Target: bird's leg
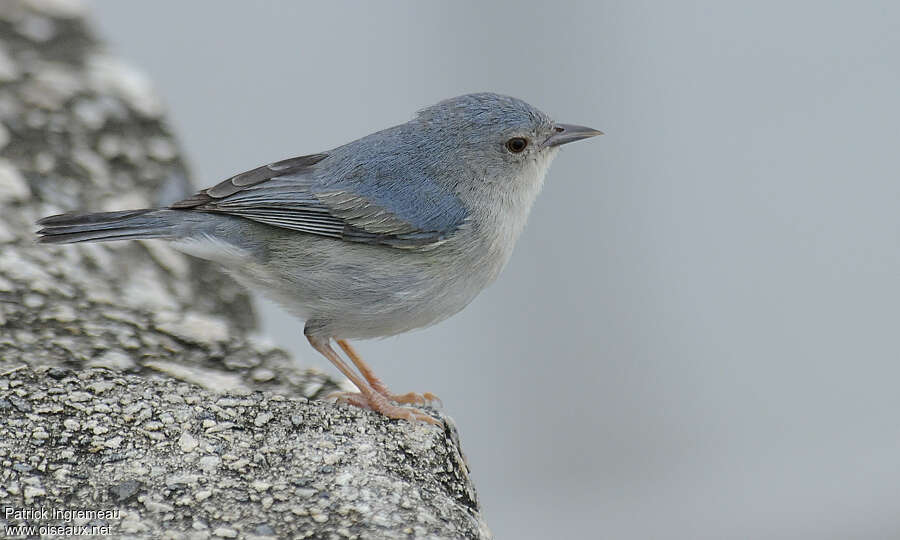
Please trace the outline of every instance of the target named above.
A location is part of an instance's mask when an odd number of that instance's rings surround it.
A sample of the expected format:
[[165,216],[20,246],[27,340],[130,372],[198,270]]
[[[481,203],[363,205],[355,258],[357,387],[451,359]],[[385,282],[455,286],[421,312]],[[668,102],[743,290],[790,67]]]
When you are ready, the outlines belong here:
[[442,404],[440,399],[432,393],[427,392],[423,394],[411,392],[402,395],[392,393],[381,379],[377,377],[371,368],[359,355],[346,339],[336,339],[337,344],[341,347],[370,385],[375,391],[392,401],[403,404],[429,405],[435,402]]
[[307,335],[307,339],[313,347],[335,365],[361,392],[346,394],[340,397],[346,403],[378,412],[390,418],[399,419],[405,419],[412,422],[419,421],[440,425],[440,422],[423,412],[413,409],[397,406],[390,403],[387,398],[376,391],[363,379],[349,367],[331,347],[329,338],[324,338]]

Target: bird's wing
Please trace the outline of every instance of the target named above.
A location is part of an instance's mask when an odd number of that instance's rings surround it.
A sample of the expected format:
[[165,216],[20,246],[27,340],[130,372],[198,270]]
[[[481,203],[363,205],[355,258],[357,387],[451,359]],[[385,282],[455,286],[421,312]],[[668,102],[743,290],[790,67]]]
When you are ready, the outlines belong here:
[[465,221],[465,210],[455,197],[442,193],[437,198],[434,183],[404,181],[400,190],[385,190],[382,183],[376,182],[367,191],[365,182],[333,182],[327,185],[310,174],[315,165],[326,158],[327,154],[315,154],[280,161],[239,174],[172,205],[173,209],[185,209],[233,215],[281,228],[354,242],[385,245],[400,248],[425,248],[439,244]]

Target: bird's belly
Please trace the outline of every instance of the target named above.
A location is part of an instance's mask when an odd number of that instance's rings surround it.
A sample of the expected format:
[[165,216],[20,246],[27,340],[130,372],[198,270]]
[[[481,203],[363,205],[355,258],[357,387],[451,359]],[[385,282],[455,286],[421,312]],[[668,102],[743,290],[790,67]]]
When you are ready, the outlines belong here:
[[415,288],[393,287],[385,290],[379,279],[372,279],[370,287],[362,287],[356,282],[342,290],[340,284],[330,283],[334,288],[330,294],[310,283],[309,287],[285,287],[270,281],[261,283],[236,274],[237,279],[250,289],[258,291],[282,306],[293,315],[304,321],[313,321],[330,336],[348,339],[363,339],[391,336],[438,323],[462,310],[481,290],[471,290],[465,286],[449,286],[439,283],[430,284],[419,282]]
[[[251,264],[233,271],[237,279],[251,289],[261,292],[301,319],[314,322],[323,334],[338,338],[359,339],[390,336],[435,324],[459,312],[495,277],[497,270],[483,261],[472,261],[461,255],[448,257],[446,253],[422,253],[314,239],[305,238],[301,246],[303,254],[288,253],[282,258],[295,262],[292,266],[273,264],[259,266]],[[272,268],[282,269],[272,273]]]

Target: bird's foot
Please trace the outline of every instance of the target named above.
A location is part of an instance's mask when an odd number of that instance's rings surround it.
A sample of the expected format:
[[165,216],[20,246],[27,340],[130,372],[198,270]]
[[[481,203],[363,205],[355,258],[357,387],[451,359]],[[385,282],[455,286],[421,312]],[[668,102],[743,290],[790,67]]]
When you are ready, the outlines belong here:
[[411,392],[402,395],[389,393],[381,394],[391,401],[401,404],[411,404],[421,406],[430,406],[438,408],[443,408],[443,402],[435,395],[429,392],[422,394]]
[[[414,423],[420,421],[436,425],[441,425],[441,422],[435,419],[426,413],[415,409],[393,405],[388,400],[389,398],[378,393],[373,393],[368,396],[359,392],[335,392],[326,397],[330,398],[334,398],[339,402],[378,412],[390,418],[399,419],[404,419]],[[418,397],[424,398],[430,394]]]
[[404,394],[395,394],[379,379],[371,374],[367,379],[371,386],[375,391],[389,400],[401,404],[411,404],[421,406],[436,406],[439,408],[443,408],[443,402],[435,395],[429,392],[422,394],[411,392]]
[[428,392],[421,394],[412,392],[404,394],[394,394],[385,384],[362,359],[353,347],[345,339],[336,339],[336,341],[360,371],[360,372],[369,384],[372,390],[391,401],[400,404],[411,404],[419,406],[435,406],[442,408],[444,403],[435,395]]

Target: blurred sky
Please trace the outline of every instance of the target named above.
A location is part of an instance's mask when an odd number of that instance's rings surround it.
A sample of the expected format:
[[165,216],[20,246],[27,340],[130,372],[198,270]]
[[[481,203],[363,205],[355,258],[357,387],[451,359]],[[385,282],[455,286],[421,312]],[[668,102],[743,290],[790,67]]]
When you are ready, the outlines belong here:
[[[566,147],[556,161],[511,262],[499,280],[459,315],[433,328],[357,347],[396,391],[433,391],[458,423],[488,523],[498,538],[725,539],[900,539],[900,249],[900,2],[545,2],[362,2],[95,0],[96,22],[117,52],[148,72],[166,101],[198,184],[206,185],[269,161],[324,150],[409,118],[420,107],[465,92],[491,90],[521,97],[561,120],[604,129],[606,136]],[[264,303],[265,334],[304,361],[335,371],[304,342],[301,323]]]

